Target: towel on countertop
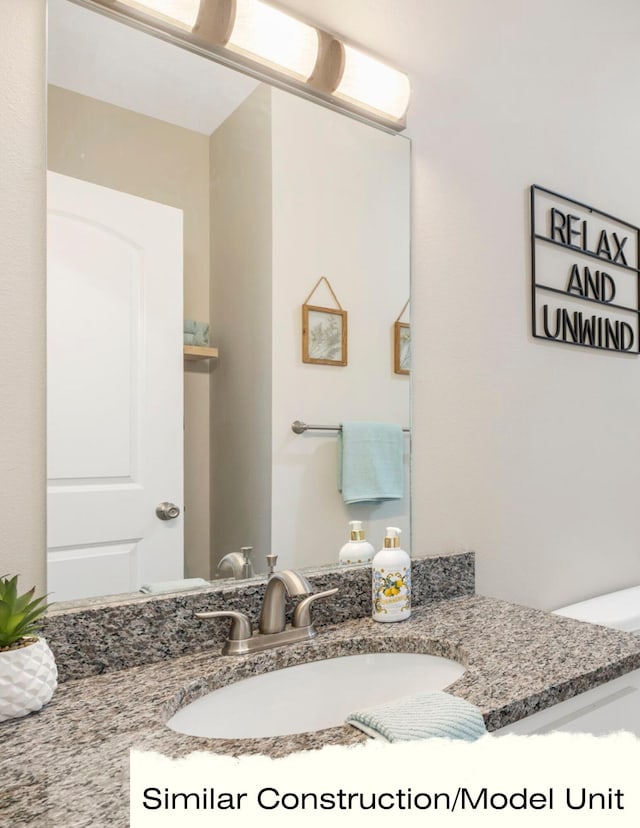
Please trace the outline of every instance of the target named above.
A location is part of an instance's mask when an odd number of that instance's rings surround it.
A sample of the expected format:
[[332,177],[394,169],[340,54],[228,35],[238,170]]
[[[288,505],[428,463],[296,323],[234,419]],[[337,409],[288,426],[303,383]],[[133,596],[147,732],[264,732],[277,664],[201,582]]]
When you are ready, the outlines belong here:
[[207,586],[211,586],[209,582],[201,578],[188,578],[180,580],[161,582],[155,582],[142,585],[139,591],[145,593],[150,594],[181,591],[195,589]]
[[345,504],[402,499],[404,486],[403,443],[403,434],[401,426],[396,424],[365,422],[343,422],[338,437],[338,490],[342,493]]
[[435,737],[473,741],[487,733],[483,717],[478,708],[464,700],[444,692],[425,692],[372,707],[350,714],[345,721],[358,728],[370,736],[389,742],[412,741]]

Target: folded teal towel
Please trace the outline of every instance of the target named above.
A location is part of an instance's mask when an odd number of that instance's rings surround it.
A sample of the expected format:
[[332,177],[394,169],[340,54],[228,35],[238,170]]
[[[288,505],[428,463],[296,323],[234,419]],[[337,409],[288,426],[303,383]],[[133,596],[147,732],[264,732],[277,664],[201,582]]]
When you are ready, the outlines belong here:
[[425,692],[369,708],[349,715],[346,722],[360,729],[368,735],[388,742],[411,741],[435,737],[473,741],[487,733],[482,714],[478,708],[464,700],[443,692]]
[[184,344],[200,346],[209,346],[209,334],[210,328],[209,323],[203,322],[199,322],[192,320],[184,320],[184,325],[183,329],[184,337]]
[[344,422],[338,435],[339,469],[338,490],[342,493],[345,504],[402,499],[404,479],[403,454],[404,450],[402,427],[396,424],[365,422]]
[[139,591],[145,593],[150,594],[182,591],[200,588],[201,587],[210,586],[209,582],[201,578],[189,578],[175,581],[158,582],[150,583],[142,585]]
[[196,325],[195,340],[195,345],[209,346],[209,323],[202,323],[198,322]]

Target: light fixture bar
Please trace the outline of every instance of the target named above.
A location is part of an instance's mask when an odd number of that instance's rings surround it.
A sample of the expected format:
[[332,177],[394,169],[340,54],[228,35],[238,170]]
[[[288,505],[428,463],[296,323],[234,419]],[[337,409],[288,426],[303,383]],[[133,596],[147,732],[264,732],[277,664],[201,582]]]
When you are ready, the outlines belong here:
[[395,132],[405,129],[411,87],[407,75],[332,34],[305,23],[265,0],[70,0],[80,5],[109,12],[118,19],[126,19],[138,27],[261,79],[267,79],[278,86],[317,99],[331,107]]

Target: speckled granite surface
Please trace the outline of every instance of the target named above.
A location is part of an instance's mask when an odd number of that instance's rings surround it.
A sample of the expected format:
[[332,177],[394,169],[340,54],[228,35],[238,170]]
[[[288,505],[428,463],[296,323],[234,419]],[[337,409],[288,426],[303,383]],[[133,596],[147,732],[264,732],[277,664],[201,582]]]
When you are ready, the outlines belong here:
[[[168,595],[143,596],[131,595],[90,600],[79,604],[54,606],[47,619],[43,631],[58,662],[61,682],[150,663],[198,652],[211,647],[220,648],[228,633],[229,621],[201,622],[194,618],[194,612],[227,609],[241,611],[257,622],[266,582],[263,578],[242,582],[226,581],[207,589]],[[316,593],[338,586],[340,592],[331,599],[314,604],[313,619],[316,627],[369,616],[371,611],[371,569],[368,565],[304,570]],[[463,552],[412,559],[412,605],[417,606],[430,602],[473,594],[475,586],[474,552]]]
[[128,758],[130,749],[154,750],[176,758],[200,749],[229,754],[266,753],[275,756],[331,744],[356,744],[367,738],[348,725],[296,736],[240,741],[203,739],[176,734],[164,725],[176,709],[212,689],[245,676],[324,657],[380,651],[426,652],[451,657],[466,664],[465,674],[447,689],[480,707],[490,731],[640,667],[640,638],[497,600],[471,596],[435,603],[417,609],[408,621],[389,625],[378,624],[365,617],[325,629],[314,641],[240,658],[215,658],[213,652],[201,652],[180,658],[73,681],[61,685],[49,706],[37,714],[0,724],[2,783],[0,791],[0,817],[10,825],[61,826],[68,828],[117,828],[128,825]]

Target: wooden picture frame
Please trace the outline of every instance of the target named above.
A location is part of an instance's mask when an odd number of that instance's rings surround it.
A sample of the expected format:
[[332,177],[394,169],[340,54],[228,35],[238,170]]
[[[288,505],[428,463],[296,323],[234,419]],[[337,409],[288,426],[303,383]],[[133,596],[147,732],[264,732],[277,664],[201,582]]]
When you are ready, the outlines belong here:
[[410,374],[411,355],[411,341],[410,324],[397,321],[394,324],[394,372],[397,374]]
[[338,366],[347,366],[347,314],[344,310],[304,304],[302,308],[302,358],[304,363]]

